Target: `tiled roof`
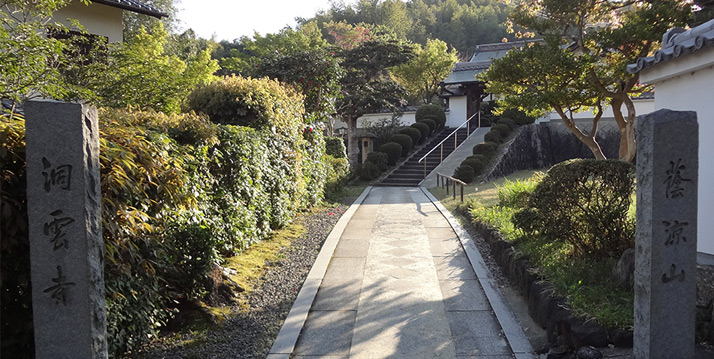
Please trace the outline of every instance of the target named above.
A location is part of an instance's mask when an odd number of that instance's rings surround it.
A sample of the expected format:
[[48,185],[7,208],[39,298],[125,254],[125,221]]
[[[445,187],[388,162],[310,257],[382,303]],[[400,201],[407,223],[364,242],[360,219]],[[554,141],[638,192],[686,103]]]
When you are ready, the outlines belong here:
[[665,62],[707,47],[714,47],[714,19],[686,31],[681,28],[673,28],[663,35],[662,48],[655,52],[654,56],[639,58],[635,64],[631,64],[627,66],[628,73],[636,73],[644,69],[655,65],[661,62]]
[[456,63],[453,69],[451,74],[445,79],[443,81],[444,84],[451,84],[464,83],[477,82],[476,75],[486,70],[490,67],[490,61],[483,61],[481,62],[464,62]]
[[168,14],[165,13],[154,7],[137,0],[93,0],[93,2],[102,4],[134,12],[151,16],[158,18],[164,17],[168,17]]

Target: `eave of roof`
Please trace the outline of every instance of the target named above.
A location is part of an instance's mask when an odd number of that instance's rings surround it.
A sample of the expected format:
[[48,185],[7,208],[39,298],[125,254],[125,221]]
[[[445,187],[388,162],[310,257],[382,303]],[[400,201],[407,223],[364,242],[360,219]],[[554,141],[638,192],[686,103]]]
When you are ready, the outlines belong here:
[[655,52],[654,56],[644,57],[640,57],[635,64],[631,64],[627,66],[627,71],[634,74],[646,68],[651,67],[659,63],[672,60],[684,55],[689,54],[708,47],[714,47],[714,19],[686,31],[681,28],[677,28],[671,29],[663,35],[662,48]]
[[134,12],[151,16],[158,18],[167,17],[169,15],[165,13],[154,7],[137,0],[93,0],[93,2]]

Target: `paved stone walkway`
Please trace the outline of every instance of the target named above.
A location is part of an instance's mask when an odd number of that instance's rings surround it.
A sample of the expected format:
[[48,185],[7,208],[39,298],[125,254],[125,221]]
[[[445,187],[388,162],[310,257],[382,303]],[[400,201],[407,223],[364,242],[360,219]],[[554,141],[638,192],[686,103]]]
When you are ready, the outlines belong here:
[[491,359],[512,358],[513,354],[455,233],[446,219],[418,187],[394,188],[375,187],[356,210],[343,231],[303,327],[291,358],[468,358]]

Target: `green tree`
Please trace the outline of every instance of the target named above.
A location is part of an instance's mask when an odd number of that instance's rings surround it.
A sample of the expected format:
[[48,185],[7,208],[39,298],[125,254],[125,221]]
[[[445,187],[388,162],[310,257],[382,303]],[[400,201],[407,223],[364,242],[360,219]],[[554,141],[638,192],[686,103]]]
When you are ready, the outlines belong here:
[[137,35],[142,27],[146,29],[151,29],[157,26],[158,23],[162,23],[164,28],[170,33],[176,33],[179,27],[177,0],[142,0],[142,2],[155,8],[168,15],[168,16],[161,19],[151,16],[128,11],[123,12],[123,21],[124,29],[123,34],[125,39],[130,39]]
[[[631,1],[567,0],[522,0],[516,2],[511,15],[514,24],[533,31],[542,36],[550,49],[562,48],[565,44],[571,46],[579,56],[577,73],[586,75],[587,81],[575,83],[571,91],[591,94],[593,106],[604,101],[611,105],[621,135],[619,159],[632,162],[635,155],[634,125],[636,117],[636,111],[631,98],[646,89],[639,85],[639,74],[632,75],[626,72],[626,65],[652,53],[658,44],[663,33],[672,27],[684,25],[691,15],[690,3],[685,0]],[[553,76],[566,76],[567,72],[559,75],[553,72],[562,70],[571,71],[569,66],[551,68]],[[540,87],[542,83],[527,82],[521,85]],[[501,63],[506,67],[518,67],[519,63]],[[501,83],[491,88],[506,88]],[[520,84],[511,81],[512,86]],[[488,74],[491,79],[499,80]]]
[[430,103],[433,98],[437,95],[440,81],[447,77],[457,60],[456,50],[452,48],[450,52],[446,43],[438,39],[434,40],[428,40],[424,48],[419,47],[415,52],[415,57],[408,62],[389,70],[398,83],[402,85],[411,94],[417,96],[422,99],[424,103]]

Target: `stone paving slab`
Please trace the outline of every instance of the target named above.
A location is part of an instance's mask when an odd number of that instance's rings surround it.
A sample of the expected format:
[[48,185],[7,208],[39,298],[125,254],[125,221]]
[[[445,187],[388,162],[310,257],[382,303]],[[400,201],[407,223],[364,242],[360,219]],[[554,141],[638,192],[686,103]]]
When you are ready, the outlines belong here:
[[487,311],[491,309],[487,299],[482,289],[477,280],[441,280],[440,285],[446,310],[449,311],[465,311],[482,310]]
[[342,356],[349,355],[352,338],[352,330],[356,314],[356,311],[310,311],[308,317],[294,352],[295,355],[321,356]]

